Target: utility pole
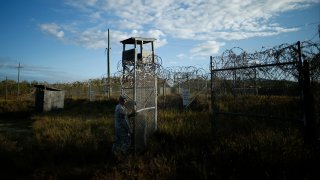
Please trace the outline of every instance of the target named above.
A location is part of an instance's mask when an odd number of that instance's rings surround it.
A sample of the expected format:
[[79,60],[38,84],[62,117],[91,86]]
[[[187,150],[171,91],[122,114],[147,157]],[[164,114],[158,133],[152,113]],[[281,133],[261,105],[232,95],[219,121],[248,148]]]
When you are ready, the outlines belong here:
[[8,91],[8,87],[7,89],[8,80],[6,75],[5,89],[5,99],[7,102],[7,96],[8,92],[7,94]]
[[92,96],[91,83],[91,79],[89,79],[88,86],[88,95],[89,101],[91,104],[92,100]]
[[18,94],[17,92],[18,96],[19,99],[20,96],[20,91],[19,87],[20,81],[20,69],[23,68],[20,64],[20,61],[19,64],[17,68],[18,70]]
[[108,99],[110,99],[111,89],[110,73],[110,41],[109,28],[108,31],[108,40],[107,55],[107,61],[108,67],[107,72],[108,70],[107,74],[108,72]]

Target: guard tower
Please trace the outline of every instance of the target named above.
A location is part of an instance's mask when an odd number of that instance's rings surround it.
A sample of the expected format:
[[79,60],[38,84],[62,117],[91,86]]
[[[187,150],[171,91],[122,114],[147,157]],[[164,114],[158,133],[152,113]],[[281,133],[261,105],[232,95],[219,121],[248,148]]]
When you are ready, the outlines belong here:
[[142,151],[146,148],[148,139],[157,128],[157,78],[156,74],[157,68],[157,64],[154,51],[154,41],[157,39],[151,38],[131,37],[120,42],[123,44],[122,63],[121,94],[126,96],[128,100],[128,107],[129,111],[133,109],[137,112],[137,116],[129,120],[134,130],[133,144],[136,153]]

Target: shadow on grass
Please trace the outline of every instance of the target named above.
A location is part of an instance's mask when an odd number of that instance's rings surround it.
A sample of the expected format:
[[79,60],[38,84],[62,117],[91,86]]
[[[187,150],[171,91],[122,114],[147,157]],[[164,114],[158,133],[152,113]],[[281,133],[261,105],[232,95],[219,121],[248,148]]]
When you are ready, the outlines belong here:
[[1,179],[121,179],[127,178],[132,179],[311,179],[315,177],[320,177],[312,163],[318,163],[319,157],[317,153],[319,149],[312,149],[304,146],[302,130],[290,123],[283,125],[276,123],[256,121],[244,119],[237,121],[229,118],[221,119],[216,123],[217,131],[214,137],[210,131],[210,112],[182,112],[160,111],[158,121],[158,130],[150,140],[147,150],[143,153],[115,159],[111,153],[113,129],[113,117],[116,100],[92,102],[85,100],[70,100],[66,99],[65,108],[61,111],[30,115],[34,121],[33,126],[33,134],[22,138],[14,134],[0,134],[0,163],[4,168],[0,169]]

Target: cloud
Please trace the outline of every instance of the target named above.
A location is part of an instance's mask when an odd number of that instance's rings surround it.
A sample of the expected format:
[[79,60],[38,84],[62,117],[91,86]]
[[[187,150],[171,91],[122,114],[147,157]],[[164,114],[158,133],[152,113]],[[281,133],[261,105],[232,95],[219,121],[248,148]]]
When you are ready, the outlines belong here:
[[89,30],[85,30],[85,31],[78,34],[78,38],[73,42],[79,45],[84,45],[85,47],[93,49],[104,48],[106,47],[106,38],[105,33],[100,30],[92,29],[87,29]]
[[[145,33],[145,36],[148,37],[156,38],[157,40],[155,42],[155,47],[157,48],[165,45],[166,43],[167,45],[167,39],[166,41],[165,35],[161,30],[157,29],[152,29]],[[141,35],[144,36],[144,34]]]
[[46,24],[42,24],[41,23],[40,28],[43,32],[53,36],[59,39],[63,39],[64,35],[64,31],[62,31],[60,26],[54,23],[44,23]]
[[76,0],[78,1],[72,0],[64,0],[65,4],[66,4],[73,7],[79,8],[83,10],[84,10],[91,7],[95,6],[97,4],[98,0]]
[[[74,33],[77,38],[75,39],[70,39],[70,42],[79,45],[92,49],[106,48],[107,46],[107,30],[103,31],[99,29],[91,28],[93,29],[88,29],[82,32],[78,32]],[[152,29],[148,31],[138,30],[134,30],[130,32],[126,32],[114,30],[110,30],[110,40],[112,43],[119,44],[119,42],[125,39],[132,37],[149,37],[156,38],[155,45],[156,48],[164,45],[168,42],[167,41],[164,37],[165,37],[164,33],[159,30],[155,29]]]
[[[300,8],[305,7],[315,2],[306,0],[282,0],[284,1],[275,0],[257,1],[253,0],[243,1],[237,0],[215,1],[183,0],[167,0],[159,2],[158,1],[120,0],[115,3],[111,0],[105,1],[104,10],[114,12],[118,19],[124,19],[128,22],[142,26],[150,26],[155,27],[165,33],[174,38],[202,40],[205,35],[207,39],[213,40],[220,39],[224,40],[245,39],[249,37],[274,35],[284,32],[280,26],[269,27],[272,18],[277,16],[279,13]],[[233,33],[238,33],[238,36],[234,36]],[[223,37],[220,32],[223,32]]]
[[184,59],[188,57],[187,55],[183,53],[179,53],[177,56],[178,59]]
[[99,20],[101,17],[101,12],[94,12],[88,16],[90,17],[89,18],[93,21]]
[[139,24],[135,22],[128,21],[127,19],[121,19],[123,20],[119,20],[116,24],[117,25],[119,29],[143,29],[143,27]]
[[155,47],[158,48],[167,44],[167,39],[166,41],[165,35],[161,30],[157,29],[151,29],[147,31],[141,30],[132,30],[131,32],[127,33],[122,33],[122,31],[118,31],[112,32],[112,34],[116,33],[115,34],[113,37],[117,36],[119,38],[116,38],[118,42],[125,39],[132,37],[147,37],[154,38],[156,39],[155,43]]
[[281,13],[299,9],[306,8],[319,2],[316,0],[266,0],[262,1],[252,0],[228,0],[222,1],[212,0],[208,1],[204,0],[167,0],[155,1],[133,0],[81,0],[77,1],[69,0],[64,0],[66,5],[79,10],[79,13],[86,15],[81,17],[85,17],[90,19],[73,19],[79,23],[74,27],[72,27],[77,30],[72,32],[67,29],[60,29],[64,26],[53,23],[46,23],[41,25],[41,30],[60,39],[65,37],[64,31],[70,33],[72,37],[67,37],[74,43],[85,46],[89,48],[105,48],[105,26],[112,28],[112,38],[118,41],[131,36],[145,36],[157,38],[156,47],[164,46],[167,42],[167,38],[174,39],[184,39],[193,40],[211,43],[211,47],[206,47],[207,43],[201,43],[191,51],[203,54],[207,51],[215,52],[225,41],[238,40],[264,36],[272,36],[280,34],[300,30],[297,28],[286,28],[281,26],[275,19]]
[[[34,80],[42,82],[43,80],[48,81],[52,83],[60,81],[68,82],[85,79],[85,78],[80,75],[75,75],[69,72],[59,70],[59,69],[52,67],[47,67],[29,64],[20,63],[22,67],[20,73],[20,78],[23,80],[33,81]],[[18,64],[13,60],[9,58],[5,57],[0,57],[0,81],[6,78],[11,79],[16,81],[17,75],[17,70]]]
[[201,56],[207,56],[215,54],[217,54],[220,48],[221,47],[225,45],[225,43],[222,43],[214,41],[207,41],[207,42],[199,44],[193,48],[192,48],[190,52],[192,53],[192,57]]
[[9,57],[6,57],[0,56],[0,69],[16,69],[18,66],[18,62]]
[[30,79],[40,81],[47,80],[45,81],[56,82],[63,81],[65,82],[78,80],[84,78],[78,75],[76,76],[69,72],[63,71],[53,67],[47,67],[39,66],[35,65],[25,64],[22,69],[21,72],[21,76],[25,79]]

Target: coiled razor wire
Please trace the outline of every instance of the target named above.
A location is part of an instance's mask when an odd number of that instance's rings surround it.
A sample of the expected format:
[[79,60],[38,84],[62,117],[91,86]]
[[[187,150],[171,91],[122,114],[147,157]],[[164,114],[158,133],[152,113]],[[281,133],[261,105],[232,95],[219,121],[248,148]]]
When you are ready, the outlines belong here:
[[[211,57],[212,75],[211,77],[213,101],[213,105],[215,113],[242,114],[250,115],[249,111],[256,114],[264,114],[269,113],[268,116],[281,116],[288,119],[299,119],[299,97],[301,94],[301,86],[300,81],[303,63],[309,61],[310,67],[311,81],[319,83],[320,55],[320,44],[312,42],[301,42],[303,43],[285,44],[268,49],[264,48],[260,51],[249,53],[240,48],[233,48],[222,53],[222,56]],[[277,111],[271,112],[271,108],[260,108],[256,106],[249,109],[243,109],[241,104],[253,104],[249,100],[256,99],[260,101],[264,101],[265,105],[260,104],[259,107],[267,107],[274,103],[272,99],[276,97],[282,97],[283,101],[291,99],[292,103],[296,104],[296,110],[290,110],[295,112],[287,115],[279,113],[271,114]],[[229,104],[223,103],[223,99],[228,99]]]

